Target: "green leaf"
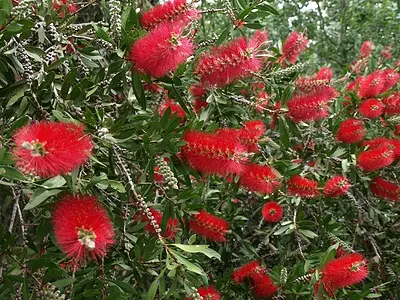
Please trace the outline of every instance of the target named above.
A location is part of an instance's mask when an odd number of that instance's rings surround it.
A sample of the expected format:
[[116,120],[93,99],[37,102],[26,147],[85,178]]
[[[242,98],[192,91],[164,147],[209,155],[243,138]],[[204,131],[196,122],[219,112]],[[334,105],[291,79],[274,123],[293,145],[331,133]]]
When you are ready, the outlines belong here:
[[230,27],[232,26],[230,26],[226,28],[221,34],[218,38],[216,42],[216,44],[217,46],[222,44],[227,38],[230,34],[232,28]]
[[29,201],[29,202],[24,208],[24,210],[28,210],[32,209],[37,206],[43,202],[48,198],[52,196],[56,195],[62,191],[57,189],[53,190],[47,190],[43,188],[40,188],[36,190]]
[[13,84],[0,89],[0,93],[1,97],[10,97],[18,93],[23,90],[26,91],[28,86],[27,86],[25,81],[17,81],[17,82]]
[[210,258],[216,258],[219,260],[221,259],[221,255],[217,252],[214,250],[209,248],[209,245],[193,245],[175,244],[170,244],[186,252],[191,253],[201,253],[205,255]]
[[159,277],[157,277],[152,283],[147,293],[147,295],[146,300],[153,300],[156,294],[158,287]]
[[317,237],[319,236],[315,233],[309,230],[307,230],[299,229],[299,233],[300,233],[309,238],[314,239],[316,237]]
[[189,110],[186,105],[183,99],[178,91],[175,86],[176,85],[172,85],[172,88],[175,94],[176,98],[176,99],[181,106],[184,111],[189,114],[190,114]]
[[74,68],[66,75],[62,86],[61,89],[60,94],[63,99],[66,99],[68,95],[70,87],[72,86],[76,79],[76,69]]
[[270,13],[273,15],[275,15],[279,16],[280,14],[275,8],[268,4],[264,4],[266,3],[263,4],[258,6],[258,9],[269,12]]
[[17,170],[11,167],[7,166],[1,166],[0,164],[0,178],[2,177],[14,180],[25,181],[26,179],[22,173],[21,173]]
[[201,275],[205,275],[205,272],[198,266],[197,266],[189,261],[183,257],[177,252],[173,250],[169,250],[172,254],[180,264],[181,264],[188,270],[197,274]]
[[76,280],[72,278],[69,279],[63,279],[53,282],[52,285],[54,285],[56,288],[61,289],[64,287],[65,287],[71,284]]
[[282,116],[279,120],[279,126],[280,140],[283,145],[287,148],[289,148],[290,144],[289,137],[285,122],[283,117]]
[[163,216],[161,222],[161,229],[163,233],[164,233],[167,227],[168,223],[169,220],[173,213],[173,204],[170,202],[168,202],[163,212]]
[[57,176],[45,181],[42,185],[42,186],[48,189],[59,188],[65,185],[66,181],[62,176]]
[[144,110],[146,107],[146,98],[143,87],[141,81],[141,75],[133,71],[132,72],[132,84],[134,92],[135,95],[138,102]]
[[120,281],[109,279],[106,280],[115,284],[119,287],[125,292],[130,294],[134,294],[136,291],[131,284],[125,283],[127,282]]

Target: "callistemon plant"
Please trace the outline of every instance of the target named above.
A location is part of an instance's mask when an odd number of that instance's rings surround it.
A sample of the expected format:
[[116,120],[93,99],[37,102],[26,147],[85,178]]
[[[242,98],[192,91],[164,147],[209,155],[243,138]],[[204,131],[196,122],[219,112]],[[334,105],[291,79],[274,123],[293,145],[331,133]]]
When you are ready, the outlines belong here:
[[[395,20],[396,5],[369,5],[348,0],[342,17],[331,11],[338,1],[320,1],[293,13],[285,8],[295,9],[290,1],[215,1],[173,0],[153,1],[1,0],[0,9],[0,299],[136,299],[192,300],[311,299],[399,299],[400,189],[399,169],[400,157],[400,67],[398,42],[394,37],[399,29],[385,25]],[[377,20],[370,7],[375,10],[387,8],[392,11],[373,24],[379,27],[379,38],[374,38],[374,27],[367,25],[369,19]],[[350,29],[360,13],[367,14],[357,32]]]

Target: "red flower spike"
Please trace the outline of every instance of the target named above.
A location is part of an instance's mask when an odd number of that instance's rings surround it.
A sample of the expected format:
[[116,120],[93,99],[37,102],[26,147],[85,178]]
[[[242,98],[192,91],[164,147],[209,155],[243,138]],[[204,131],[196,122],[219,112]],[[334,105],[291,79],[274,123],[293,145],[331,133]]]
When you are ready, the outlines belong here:
[[[199,288],[198,287],[197,291],[200,296],[204,300],[220,300],[221,298],[220,294],[219,293],[216,289],[216,288],[211,286],[207,287],[203,286]],[[186,300],[192,300],[192,298],[186,298]]]
[[380,117],[383,113],[384,107],[381,101],[378,100],[374,98],[366,100],[365,100],[360,104],[359,110],[360,114],[367,118],[371,118],[369,119]]
[[254,260],[238,268],[233,272],[232,277],[233,281],[237,284],[239,284],[243,283],[246,278],[250,277],[254,274],[258,274],[262,272],[263,272],[263,268],[262,268],[257,260]]
[[298,175],[294,175],[288,182],[287,191],[289,195],[302,197],[309,198],[316,198],[319,194],[318,188],[318,184],[316,181],[309,179],[304,178]]
[[262,66],[262,62],[257,56],[259,50],[266,41],[267,39],[267,32],[256,31],[253,37],[249,39],[241,37],[221,46],[217,47],[202,55],[195,68],[195,72],[200,78],[203,85],[214,87],[222,87],[232,83],[238,80],[249,76],[253,72],[258,72]]
[[[176,219],[169,218],[166,228],[164,232],[162,232],[162,236],[167,239],[174,239],[178,228],[178,220]],[[157,235],[155,228],[151,225],[150,221],[152,221],[144,214],[138,214],[133,218],[137,221],[145,222],[149,223],[145,226],[146,231],[154,235]],[[150,206],[150,211],[154,218],[158,226],[161,226],[161,224],[163,216],[162,212],[151,207]]]
[[365,172],[373,172],[384,168],[392,164],[396,160],[395,152],[392,145],[389,143],[385,143],[380,146],[374,149],[362,152],[359,156],[357,160],[357,164],[359,168]]
[[381,93],[385,85],[385,81],[384,72],[381,70],[377,70],[364,78],[364,79],[360,84],[358,93],[357,93],[360,98],[371,98],[375,97]]
[[384,93],[391,89],[392,87],[398,83],[400,77],[400,73],[397,72],[392,69],[388,69],[383,71],[382,76],[384,83],[380,93]]
[[388,147],[394,151],[395,160],[400,158],[400,140],[396,139],[389,139],[385,137],[377,137],[377,138],[370,140],[366,140],[360,145],[364,147],[369,147],[365,150],[370,150],[375,149],[384,145],[384,144],[388,144]]
[[153,29],[161,24],[166,23],[177,22],[181,22],[183,26],[187,25],[190,22],[200,17],[200,13],[196,10],[190,8],[190,7],[185,0],[171,0],[159,5],[157,5],[151,9],[143,13],[140,22],[143,28],[149,30]]
[[324,284],[329,287],[329,289],[333,290],[353,285],[358,283],[365,279],[368,275],[367,263],[364,257],[357,253],[348,254],[340,258],[329,261],[323,269],[322,272],[322,280]]
[[309,42],[307,38],[304,34],[293,31],[287,38],[283,46],[282,51],[282,56],[281,61],[284,62],[285,60],[289,60],[291,64],[294,64],[298,58],[298,57],[302,51],[303,52],[306,48]]
[[262,136],[265,132],[266,128],[264,123],[260,120],[256,120],[254,121],[249,121],[245,123],[243,128],[239,130],[239,139],[241,143],[247,147],[247,151],[252,152],[258,152],[258,141]]
[[391,201],[395,201],[396,202],[400,201],[400,185],[397,184],[393,182],[388,181],[378,176],[373,179],[370,184],[370,188],[372,192],[376,197]]
[[248,164],[241,175],[239,183],[240,186],[245,188],[250,191],[258,192],[264,194],[271,194],[275,192],[279,188],[281,184],[281,176],[278,171],[271,167],[270,166],[254,164]]
[[326,80],[331,81],[333,77],[333,72],[331,68],[327,67],[323,67],[317,72],[316,79],[319,80]]
[[360,52],[360,58],[366,58],[372,55],[371,54],[371,53],[374,47],[373,43],[370,41],[364,41],[364,42],[361,47]]
[[171,117],[175,114],[176,114],[178,118],[184,119],[186,115],[186,113],[178,103],[175,103],[175,101],[171,99],[167,99],[159,108],[158,111],[160,116],[163,116],[166,110],[169,108],[171,109]]
[[349,181],[346,177],[342,176],[334,176],[325,183],[324,191],[324,195],[328,197],[332,197],[333,198],[341,196],[346,194],[351,186],[350,182]]
[[366,133],[366,132],[363,121],[358,119],[352,118],[351,118],[342,122],[339,126],[339,128],[336,137],[338,141],[340,141],[344,143],[351,144],[357,143],[363,140]]
[[208,105],[209,104],[205,101],[200,99],[194,99],[193,104],[194,108],[197,114],[201,109],[202,109],[207,107]]
[[276,287],[274,283],[271,279],[268,274],[254,274],[251,276],[252,280],[252,285],[254,296],[257,298],[267,298],[271,296],[277,292],[279,288],[277,285]]
[[211,134],[197,131],[190,131],[185,134],[184,139],[187,144],[181,148],[181,152],[184,159],[194,168],[201,172],[208,174],[212,174],[219,175],[224,177],[231,174],[239,174],[244,170],[247,159],[246,149],[240,143],[235,136],[229,138],[228,135]]
[[42,121],[41,122],[25,126],[20,129],[13,135],[13,139],[16,145],[13,152],[17,159],[16,165],[23,173],[36,175],[42,178],[51,177],[68,173],[74,170],[83,164],[89,159],[93,145],[90,137],[86,136],[83,130],[83,126],[75,123]]
[[198,98],[205,96],[207,92],[208,91],[201,86],[199,85],[191,85],[189,88],[190,93],[195,97],[199,97]]
[[391,51],[391,47],[390,46],[386,46],[384,50],[381,51],[381,55],[384,59],[388,60],[391,59],[392,55],[390,51]]
[[226,232],[229,228],[229,223],[225,220],[209,213],[203,210],[194,216],[194,220],[190,220],[189,223],[190,230],[203,237],[209,240],[217,242],[225,242],[226,240],[225,236]]
[[385,105],[384,112],[387,115],[399,115],[400,113],[400,92],[396,92],[391,95],[383,99],[382,100],[383,104]]
[[97,258],[105,256],[110,245],[114,243],[114,233],[113,226],[108,216],[106,211],[99,202],[96,197],[89,195],[82,195],[74,196],[66,193],[56,204],[52,215],[52,219],[56,240],[62,250],[69,258],[73,258],[78,262],[84,262],[90,257],[97,262]]
[[274,223],[278,222],[282,219],[283,215],[283,210],[282,206],[278,203],[274,201],[270,201],[265,204],[262,209],[262,214],[265,221]]
[[396,136],[400,136],[400,124],[397,124],[395,130],[394,129],[394,133]]
[[179,65],[185,62],[188,57],[194,53],[194,46],[190,40],[182,36],[183,27],[178,24],[171,24],[167,23],[159,26],[155,29],[135,42],[132,47],[129,53],[129,60],[133,63],[133,68],[156,78],[163,77],[169,72],[174,72]]
[[324,119],[329,115],[328,99],[322,95],[317,94],[315,95],[298,95],[289,100],[288,105],[289,112],[289,116],[293,119],[294,122],[302,122],[315,121],[319,120]]

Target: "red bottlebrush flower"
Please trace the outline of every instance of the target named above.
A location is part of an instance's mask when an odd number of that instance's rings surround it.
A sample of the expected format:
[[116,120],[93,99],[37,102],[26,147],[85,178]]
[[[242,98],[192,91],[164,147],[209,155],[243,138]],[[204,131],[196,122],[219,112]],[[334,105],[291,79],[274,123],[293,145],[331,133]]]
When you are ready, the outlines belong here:
[[199,60],[195,68],[195,73],[200,76],[201,81],[203,85],[221,87],[225,86],[245,77],[249,76],[251,72],[258,72],[262,65],[261,60],[257,56],[259,50],[266,40],[268,36],[266,32],[257,31],[252,38],[248,39],[242,37],[234,40],[224,45],[215,48],[203,55]]
[[326,80],[331,81],[333,77],[333,72],[331,68],[329,67],[323,67],[317,72],[316,79],[321,80]]
[[269,276],[268,274],[254,274],[250,277],[252,278],[252,282],[253,292],[256,298],[266,298],[271,296],[277,292],[279,288],[280,287],[276,286]]
[[297,95],[290,99],[288,103],[289,115],[295,122],[300,122],[315,121],[320,120],[326,118],[329,114],[329,108],[327,103],[330,99],[323,94],[316,94],[314,95]]
[[361,98],[373,98],[380,94],[382,91],[385,85],[385,78],[383,75],[383,71],[381,70],[377,70],[364,78],[364,79],[360,84],[358,92],[358,96]]
[[384,112],[387,115],[396,115],[400,114],[400,93],[398,92],[396,92],[391,95],[383,99],[382,100],[383,104],[385,105]]
[[315,181],[310,179],[304,178],[298,175],[294,175],[288,182],[287,191],[289,195],[298,196],[308,198],[316,198],[319,194],[318,187],[318,183]]
[[184,119],[186,115],[186,113],[179,104],[174,102],[174,100],[170,99],[169,99],[165,101],[165,103],[160,106],[158,110],[160,116],[163,116],[167,109],[170,108],[171,112],[171,115],[169,116],[173,116],[175,114],[176,114],[178,118]]
[[395,152],[392,145],[389,143],[385,143],[380,146],[374,149],[369,150],[361,153],[358,158],[357,164],[359,168],[365,172],[373,172],[384,168],[392,164],[396,160]]
[[283,210],[282,206],[278,203],[274,201],[270,201],[265,204],[262,209],[262,213],[264,220],[268,221],[266,222],[271,222],[275,223],[280,221],[282,219],[283,215]]
[[83,164],[89,159],[93,145],[90,137],[86,136],[83,130],[83,126],[75,123],[59,122],[49,122],[45,121],[25,126],[15,133],[13,137],[15,143],[14,154],[17,158],[17,167],[24,173],[37,175],[42,178],[55,176],[68,173],[74,170]]
[[362,141],[366,133],[366,132],[363,121],[358,119],[352,118],[351,118],[342,122],[339,126],[339,128],[336,136],[337,140],[343,142],[343,143],[352,144]]
[[319,70],[315,76],[311,77],[301,77],[295,81],[296,91],[297,92],[309,94],[312,93],[312,94],[316,93],[328,95],[332,98],[337,96],[338,94],[334,88],[329,86],[331,82],[333,75],[333,71],[328,67],[324,67]]
[[194,216],[194,220],[190,220],[189,223],[190,230],[203,237],[209,240],[217,242],[226,242],[226,232],[229,228],[229,223],[225,220],[209,213],[203,210]]
[[337,175],[339,176],[335,176],[328,180],[325,184],[324,190],[324,194],[325,196],[335,198],[346,194],[351,186],[350,182],[349,181],[346,177]]
[[[219,293],[215,288],[211,286],[207,287],[204,286],[197,289],[198,293],[202,299],[207,300],[220,300],[221,298],[220,294]],[[190,300],[193,298],[186,298],[186,300]]]
[[194,47],[192,43],[189,39],[182,36],[183,27],[178,24],[171,24],[167,23],[159,26],[149,33],[135,42],[132,47],[129,54],[129,59],[133,64],[133,68],[140,71],[157,78],[165,76],[168,72],[172,72],[190,56],[194,51]]
[[239,183],[240,185],[248,190],[265,194],[272,194],[278,189],[281,184],[281,175],[273,168],[269,166],[254,164],[248,164],[241,175]]
[[394,133],[396,136],[400,136],[400,124],[397,124],[395,130],[394,129]]
[[206,101],[199,99],[194,99],[193,104],[195,111],[198,112],[202,109],[208,106],[208,103]]
[[206,95],[207,91],[206,89],[199,85],[191,85],[189,88],[190,93],[195,97],[199,97],[198,98],[202,97]]
[[383,58],[387,60],[391,59],[392,55],[390,51],[391,51],[391,47],[390,46],[386,46],[384,50],[381,51],[381,54]]
[[84,262],[90,255],[94,261],[99,257],[104,257],[110,245],[114,243],[114,233],[113,226],[108,216],[106,211],[99,202],[96,197],[89,195],[83,195],[75,196],[66,194],[58,201],[52,214],[52,220],[56,239],[62,250],[69,257],[77,260],[75,261]]
[[322,280],[329,288],[333,290],[337,289],[342,288],[356,284],[363,280],[368,276],[368,272],[367,263],[364,257],[357,253],[351,253],[353,254],[348,254],[340,258],[332,260],[326,264],[322,271]]
[[377,100],[379,99],[371,98],[373,99],[364,100],[361,104],[359,108],[359,110],[360,114],[367,118],[376,118],[383,114],[384,107],[381,101]]
[[298,58],[298,57],[306,48],[309,42],[307,38],[304,34],[293,31],[287,38],[283,46],[282,51],[282,56],[281,61],[284,62],[284,60],[289,60],[291,64],[294,64]]
[[392,87],[398,83],[400,77],[400,73],[399,73],[392,69],[387,69],[382,72],[382,78],[384,83],[380,93],[384,93],[391,89]]
[[73,4],[68,5],[68,11],[70,14],[74,14],[75,13],[79,10],[79,6],[77,4],[71,3]]
[[194,20],[200,17],[200,13],[196,10],[191,8],[187,3],[186,0],[172,0],[164,3],[160,5],[157,5],[148,11],[144,12],[140,20],[142,27],[148,30],[153,29],[163,23],[180,22],[185,25]]
[[[166,228],[164,232],[162,232],[162,236],[167,239],[174,239],[175,237],[176,231],[177,233],[178,220],[176,219],[169,218]],[[142,214],[138,214],[133,218],[137,221],[145,222],[149,223],[145,226],[146,231],[154,235],[157,235],[156,231],[153,225],[150,223],[151,221],[144,212]],[[150,207],[150,211],[157,225],[160,226],[162,221],[163,215],[160,211]]]
[[257,260],[254,260],[238,268],[233,272],[232,277],[233,281],[237,284],[239,284],[243,283],[246,278],[250,277],[254,274],[258,274],[262,272],[263,272],[263,268],[262,268]]
[[251,121],[245,122],[244,126],[243,128],[239,130],[239,139],[242,144],[246,146],[248,151],[251,152],[257,152],[258,150],[258,141],[260,138],[265,132],[266,128],[264,123],[260,120],[254,120],[256,121]]
[[370,56],[372,51],[374,47],[373,43],[370,41],[364,41],[364,42],[361,47],[360,52],[360,58],[366,58]]
[[359,76],[357,79],[349,83],[346,88],[349,91],[354,91],[358,90],[360,83],[366,78],[363,76]]
[[244,170],[247,159],[246,155],[247,155],[245,148],[241,144],[236,137],[221,136],[217,134],[212,134],[196,131],[188,131],[184,137],[184,139],[187,144],[182,147],[182,154],[184,159],[194,168],[201,172],[224,176],[231,174],[239,174]]
[[372,192],[376,197],[384,199],[391,201],[400,201],[400,185],[397,184],[393,182],[388,181],[378,176],[373,179],[370,184],[370,188]]

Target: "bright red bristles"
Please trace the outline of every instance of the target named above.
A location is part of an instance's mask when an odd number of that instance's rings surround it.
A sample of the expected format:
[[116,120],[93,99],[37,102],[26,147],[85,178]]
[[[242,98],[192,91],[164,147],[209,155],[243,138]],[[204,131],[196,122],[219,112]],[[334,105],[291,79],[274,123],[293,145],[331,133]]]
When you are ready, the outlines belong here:
[[158,5],[143,13],[140,22],[143,28],[149,30],[153,29],[161,24],[165,23],[180,22],[185,25],[194,20],[200,17],[200,13],[188,5],[186,0],[171,0],[159,5]]
[[284,62],[285,60],[289,60],[291,64],[294,64],[298,58],[298,57],[302,51],[303,52],[306,48],[309,42],[307,38],[304,34],[293,31],[287,38],[283,46],[282,51],[282,56],[281,61]]
[[221,46],[213,48],[212,50],[202,55],[195,68],[195,72],[200,78],[202,85],[213,87],[222,87],[232,83],[238,80],[249,76],[253,72],[258,72],[262,65],[261,60],[257,56],[259,50],[266,41],[268,36],[266,32],[257,31],[252,38],[248,39],[241,37]]
[[178,103],[175,103],[175,101],[171,99],[167,99],[159,108],[158,111],[161,117],[162,116],[163,116],[167,109],[170,108],[171,112],[171,115],[169,116],[173,116],[175,114],[176,114],[178,118],[184,119],[186,115],[186,113]]
[[209,105],[208,104],[205,100],[199,99],[194,99],[193,101],[193,105],[196,113],[201,112],[199,111],[205,108]]
[[396,158],[394,149],[392,144],[387,142],[382,144],[382,145],[373,149],[362,152],[359,156],[357,160],[357,164],[359,168],[365,172],[373,172],[384,168],[390,165],[394,162]]
[[362,142],[361,146],[365,147],[369,147],[365,150],[370,150],[375,149],[382,146],[386,144],[388,144],[389,149],[393,150],[395,159],[399,159],[400,157],[400,140],[398,139],[391,139],[384,137],[379,137],[370,140],[366,140]]
[[195,97],[200,98],[206,95],[207,91],[206,89],[199,85],[194,85],[196,84],[192,85],[189,88],[190,93]]
[[264,135],[266,128],[264,123],[260,120],[253,120],[255,121],[251,121],[245,122],[245,123],[243,128],[239,130],[239,139],[242,144],[247,147],[247,151],[252,152],[258,152],[258,142],[260,138]]
[[346,177],[338,175],[339,176],[335,176],[328,180],[325,184],[324,190],[324,194],[325,196],[335,198],[346,194],[351,186],[350,182],[349,181]]
[[384,199],[391,201],[396,201],[396,202],[400,201],[400,185],[396,183],[388,181],[378,176],[373,179],[370,184],[370,188],[372,192],[376,197]]
[[385,114],[390,116],[393,115],[399,115],[400,113],[400,92],[396,92],[391,95],[381,100],[385,106],[384,111]]
[[361,82],[360,83],[359,89],[357,94],[361,98],[373,98],[380,94],[382,91],[385,85],[385,78],[383,75],[383,71],[379,70],[378,70],[374,72],[365,77],[363,81]]
[[257,298],[266,298],[270,297],[278,291],[279,287],[275,285],[275,284],[271,279],[268,274],[258,273],[260,274],[254,274],[251,276],[252,280],[252,285],[254,296]]
[[176,23],[172,24],[166,23],[159,26],[149,33],[136,41],[133,45],[129,53],[129,60],[133,63],[133,68],[156,78],[162,77],[168,74],[168,72],[174,72],[179,65],[185,62],[188,57],[193,54],[194,48],[192,41],[187,38],[182,36],[183,28],[182,26]]
[[339,258],[329,261],[325,266],[322,271],[322,280],[329,288],[333,290],[353,285],[358,283],[365,279],[368,275],[367,262],[364,257],[357,253],[349,254]]
[[336,137],[338,141],[349,144],[357,143],[363,140],[366,133],[366,132],[363,121],[358,119],[352,118],[351,118],[342,122],[339,126]]
[[95,197],[90,195],[82,195],[74,196],[66,193],[56,204],[52,215],[52,219],[56,240],[62,250],[68,257],[73,258],[79,262],[84,262],[89,256],[96,261],[97,258],[105,256],[110,245],[114,243],[114,233],[113,226],[108,216],[106,211]]
[[225,237],[230,225],[227,221],[214,215],[209,213],[202,209],[199,213],[194,216],[194,220],[190,220],[189,223],[190,230],[203,237],[209,240],[217,242],[226,242],[226,237]]
[[233,272],[232,277],[233,281],[237,284],[240,284],[244,282],[246,278],[251,277],[251,275],[256,274],[263,272],[263,268],[262,268],[257,260],[254,260],[238,268]]
[[400,74],[400,73],[399,73],[392,69],[388,69],[383,71],[381,76],[382,76],[384,83],[381,91],[380,92],[380,93],[384,93],[391,89],[391,88],[399,82]]
[[[204,300],[220,300],[221,298],[220,294],[219,293],[216,289],[216,288],[211,286],[205,287],[207,286],[203,286],[199,288],[198,287],[197,291],[200,296]],[[186,300],[191,300],[194,298],[186,298]]]
[[364,41],[360,49],[360,53],[359,57],[362,58],[366,58],[370,56],[372,51],[374,47],[373,43],[370,41]]
[[331,81],[333,77],[333,72],[331,68],[329,67],[323,67],[317,72],[316,79],[321,80],[326,80]]
[[377,100],[379,99],[371,98],[373,99],[368,99],[363,101],[359,107],[359,110],[360,114],[367,118],[371,118],[369,119],[380,117],[383,113],[384,107],[381,101]]
[[329,113],[328,101],[332,98],[327,94],[317,93],[319,94],[303,95],[297,95],[290,99],[288,103],[289,115],[295,122],[299,122],[316,121],[328,117]]
[[89,159],[93,145],[91,138],[86,135],[83,130],[83,126],[75,123],[43,121],[29,125],[23,127],[14,134],[13,139],[15,143],[15,147],[13,152],[17,159],[16,165],[23,173],[36,175],[42,178],[51,177],[71,172],[83,164]]
[[203,173],[224,176],[231,174],[239,174],[244,170],[247,159],[246,154],[247,156],[246,150],[236,137],[220,136],[217,134],[213,134],[191,130],[185,134],[184,139],[186,143],[181,152],[184,159],[194,168]]
[[265,221],[274,223],[278,222],[282,219],[283,215],[283,211],[284,213],[282,206],[278,203],[274,201],[270,201],[265,204],[262,209],[262,214]]
[[299,175],[294,175],[288,182],[287,191],[289,195],[302,197],[309,198],[316,198],[319,194],[318,187],[318,183],[315,181],[310,179],[304,178]]
[[[167,225],[164,232],[162,232],[162,236],[167,239],[174,239],[177,231],[178,224],[178,220],[176,219],[169,218]],[[151,221],[144,212],[140,212],[142,213],[134,216],[134,219],[137,221],[146,222],[147,224],[145,227],[146,231],[154,235],[157,235],[156,231],[154,227],[151,223]],[[151,207],[149,208],[151,213],[154,218],[155,224],[159,226],[161,229],[161,224],[163,216],[162,212]]]
[[273,168],[269,166],[264,165],[252,164],[247,165],[242,173],[240,178],[239,185],[250,191],[258,192],[264,194],[271,194],[275,192],[279,188],[281,184],[281,180],[282,176]]

